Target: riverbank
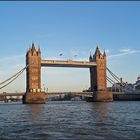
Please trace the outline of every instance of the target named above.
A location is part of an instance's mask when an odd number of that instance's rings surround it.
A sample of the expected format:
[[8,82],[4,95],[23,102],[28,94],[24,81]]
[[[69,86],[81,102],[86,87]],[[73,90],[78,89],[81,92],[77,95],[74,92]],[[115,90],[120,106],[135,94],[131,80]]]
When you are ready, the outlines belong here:
[[114,93],[113,96],[113,100],[116,101],[140,101],[140,94],[128,93],[130,94],[118,93]]
[[[117,92],[113,93],[113,101],[140,101],[140,94],[136,93],[135,94],[133,93],[128,93],[130,94],[124,93],[115,93]],[[86,101],[91,102],[93,102],[93,97],[86,97]]]

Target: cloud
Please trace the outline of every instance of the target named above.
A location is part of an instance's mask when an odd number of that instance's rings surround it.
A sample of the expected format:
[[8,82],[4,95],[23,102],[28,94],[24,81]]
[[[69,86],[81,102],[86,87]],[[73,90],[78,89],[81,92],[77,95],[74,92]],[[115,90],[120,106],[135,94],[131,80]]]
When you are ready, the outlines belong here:
[[125,48],[118,50],[123,53],[129,52],[133,51],[132,50],[128,48]]
[[108,58],[118,57],[127,55],[132,54],[140,53],[140,50],[136,50],[128,49],[124,48],[126,49],[120,49],[119,52],[121,53],[109,55]]

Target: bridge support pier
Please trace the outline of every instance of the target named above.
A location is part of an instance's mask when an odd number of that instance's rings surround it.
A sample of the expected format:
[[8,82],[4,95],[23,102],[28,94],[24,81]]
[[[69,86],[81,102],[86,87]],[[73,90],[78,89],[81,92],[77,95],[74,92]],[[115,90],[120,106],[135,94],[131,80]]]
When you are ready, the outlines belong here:
[[95,92],[93,95],[93,101],[96,102],[104,102],[113,101],[113,96],[112,92],[104,91],[97,91],[99,92]]
[[23,104],[45,104],[46,100],[46,97],[45,92],[36,93],[30,92],[26,93],[23,97]]
[[109,102],[113,101],[113,96],[112,92],[106,91],[97,91],[99,92],[94,92],[93,95],[93,97],[87,97],[86,100],[88,102]]

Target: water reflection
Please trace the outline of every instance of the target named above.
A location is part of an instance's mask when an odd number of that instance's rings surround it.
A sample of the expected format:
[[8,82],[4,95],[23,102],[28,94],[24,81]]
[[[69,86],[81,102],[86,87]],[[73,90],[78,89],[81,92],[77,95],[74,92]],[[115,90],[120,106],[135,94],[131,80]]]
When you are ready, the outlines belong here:
[[0,139],[4,138],[7,139],[57,139],[109,139],[107,138],[114,139],[140,139],[140,126],[138,125],[140,121],[140,113],[139,102],[119,102],[97,103],[89,103],[81,101],[75,102],[68,101],[70,102],[47,102],[47,104],[43,104],[25,105],[21,104],[13,105],[1,105],[0,108]]
[[26,117],[29,118],[31,122],[34,122],[38,120],[39,118],[43,113],[41,109],[41,106],[43,105],[39,104],[30,104],[25,106],[27,106],[27,111],[29,112],[28,115],[30,115]]
[[25,117],[23,119],[26,123],[24,124],[25,126],[30,128],[30,130],[35,131],[39,131],[35,133],[38,134],[42,128],[46,127],[47,125],[48,127],[48,121],[53,121],[50,118],[50,113],[52,116],[52,111],[50,109],[46,109],[49,107],[45,105],[47,104],[28,104],[30,105],[25,105],[24,107],[26,111],[26,116],[24,111],[24,114],[21,115]]

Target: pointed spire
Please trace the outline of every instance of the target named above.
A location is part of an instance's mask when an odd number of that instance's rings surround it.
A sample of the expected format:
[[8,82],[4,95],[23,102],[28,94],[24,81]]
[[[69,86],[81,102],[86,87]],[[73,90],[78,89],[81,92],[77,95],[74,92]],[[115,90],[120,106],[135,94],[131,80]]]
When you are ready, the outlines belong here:
[[32,50],[32,55],[35,56],[37,55],[36,49],[33,41],[32,43],[32,47],[31,52]]
[[96,55],[94,53],[93,55],[93,61],[97,60],[96,59]]
[[38,48],[38,53],[41,53],[40,48]]
[[38,53],[37,51],[38,56],[41,55],[40,46],[38,46]]
[[90,55],[89,60],[92,60],[92,56],[90,51]]
[[106,58],[106,53],[104,49],[103,59],[104,58]]
[[99,50],[98,44],[96,47],[96,50]]
[[98,45],[96,48],[95,55],[100,55],[100,51],[98,47]]
[[42,52],[40,50],[40,46],[38,44],[38,52]]
[[36,47],[35,46],[33,41],[32,44],[32,48]]
[[36,50],[35,47],[34,42],[32,42],[32,51]]

